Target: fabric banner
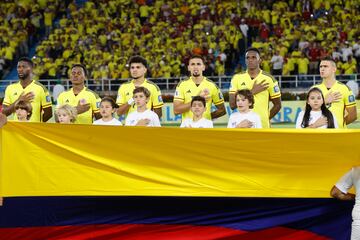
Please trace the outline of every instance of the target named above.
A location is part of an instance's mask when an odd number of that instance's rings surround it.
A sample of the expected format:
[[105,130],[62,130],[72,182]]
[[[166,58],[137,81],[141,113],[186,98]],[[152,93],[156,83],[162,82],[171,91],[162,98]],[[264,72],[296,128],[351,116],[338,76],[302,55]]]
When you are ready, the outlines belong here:
[[265,130],[197,129],[92,126],[10,122],[2,128],[1,195],[6,197],[21,196],[201,196],[242,197],[280,197],[325,198],[329,197],[329,191],[335,182],[354,165],[359,164],[360,149],[358,148],[360,140],[360,130],[303,130],[271,129]]

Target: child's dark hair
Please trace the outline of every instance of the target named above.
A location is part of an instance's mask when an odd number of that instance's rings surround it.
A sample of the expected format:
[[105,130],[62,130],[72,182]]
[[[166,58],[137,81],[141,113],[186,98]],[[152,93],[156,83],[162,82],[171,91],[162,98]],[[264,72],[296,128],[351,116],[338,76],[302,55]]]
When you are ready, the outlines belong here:
[[138,56],[134,56],[130,58],[128,64],[130,68],[131,66],[131,64],[134,63],[140,63],[144,65],[146,69],[147,68],[148,68],[147,62],[145,58],[142,57],[137,55]]
[[26,110],[27,112],[27,120],[29,120],[32,114],[32,107],[30,103],[26,101],[21,100],[17,102],[16,101],[15,107],[14,105],[15,109],[15,110],[20,109]]
[[244,90],[238,90],[235,95],[235,99],[236,99],[238,95],[244,96],[246,100],[247,99],[251,105],[248,107],[251,109],[253,109],[254,105],[254,97],[250,90],[246,89],[242,89]]
[[192,107],[193,103],[193,102],[198,101],[202,103],[205,108],[206,106],[206,101],[204,97],[200,96],[195,96],[192,98],[191,105]]
[[106,96],[105,97],[101,99],[101,103],[104,102],[109,102],[111,104],[112,108],[119,108],[119,104],[118,106],[115,101],[112,97]]
[[133,90],[133,95],[137,94],[135,93],[141,93],[139,92],[145,93],[143,94],[147,97],[145,98],[149,98],[151,94],[150,93],[150,92],[147,88],[143,87],[138,87]]
[[319,88],[313,87],[315,88],[310,89],[308,93],[307,94],[307,98],[304,116],[302,121],[301,125],[303,128],[307,128],[309,126],[310,114],[310,113],[312,109],[308,102],[310,94],[310,93],[315,92],[319,92],[321,95],[323,102],[323,103],[321,106],[322,115],[326,117],[327,119],[327,128],[335,128],[333,115],[332,114],[330,110],[326,107],[324,97],[321,90]]

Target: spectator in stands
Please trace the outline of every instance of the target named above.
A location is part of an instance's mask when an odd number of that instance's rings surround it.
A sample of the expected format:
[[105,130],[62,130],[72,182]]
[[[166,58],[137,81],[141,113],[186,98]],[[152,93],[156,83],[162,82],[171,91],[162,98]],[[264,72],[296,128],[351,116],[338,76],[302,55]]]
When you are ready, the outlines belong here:
[[23,101],[30,102],[32,106],[32,115],[30,119],[31,122],[45,122],[49,120],[52,116],[52,104],[50,95],[46,87],[38,82],[31,79],[32,77],[33,62],[28,58],[20,58],[18,62],[17,69],[19,80],[19,82],[10,85],[6,88],[5,92],[5,96],[3,102],[3,106],[2,113],[8,116],[15,113],[15,106],[18,101]]
[[[246,58],[247,70],[246,72],[237,74],[232,77],[229,93],[229,102],[231,109],[236,109],[236,104],[235,95],[238,90],[246,89],[250,89],[252,94],[254,95],[254,112],[258,114],[261,118],[263,128],[270,128],[270,119],[274,117],[281,109],[281,96],[280,89],[278,85],[276,80],[269,73],[263,72],[260,68],[261,59],[259,50],[255,48],[249,48],[246,52]],[[269,113],[269,100],[274,104]]]
[[325,58],[320,63],[320,75],[323,79],[322,83],[314,86],[321,90],[325,98],[325,103],[329,109],[334,115],[337,120],[339,128],[346,128],[346,124],[347,125],[353,122],[357,119],[357,113],[356,106],[355,97],[349,88],[344,84],[336,80],[335,76],[336,70],[336,64],[333,59],[329,58]]
[[[186,80],[180,82],[177,87],[175,92],[173,105],[175,114],[182,114],[182,120],[193,117],[191,110],[191,101],[194,96],[200,96],[206,98],[206,111],[203,117],[209,120],[215,119],[222,116],[226,114],[223,96],[220,89],[211,81],[206,78],[203,74],[205,70],[205,66],[204,61],[202,57],[197,55],[193,55],[190,59],[188,65],[188,70],[190,73],[190,78]],[[213,103],[217,109],[211,113],[211,107]]]
[[70,80],[72,84],[72,88],[67,91],[61,93],[58,97],[57,102],[57,106],[59,106],[67,104],[75,108],[76,108],[77,115],[75,123],[80,124],[93,124],[93,118],[97,119],[101,118],[99,107],[101,99],[97,94],[89,89],[85,86],[86,74],[87,74],[86,69],[82,64],[74,64],[71,69],[70,76]]
[[348,58],[347,62],[343,63],[342,68],[342,70],[343,74],[347,75],[351,75],[356,73],[357,71],[356,62],[357,61],[353,59],[352,55],[349,55]]
[[148,66],[146,59],[140,56],[134,56],[130,58],[128,65],[129,66],[131,77],[134,78],[130,81],[121,85],[118,90],[118,94],[116,103],[119,105],[117,112],[118,115],[128,114],[132,112],[136,111],[136,105],[134,104],[133,93],[134,89],[138,87],[145,87],[150,92],[149,101],[147,101],[147,109],[153,110],[160,118],[162,115],[162,109],[163,103],[160,89],[156,84],[146,79],[145,76],[147,72]]
[[284,61],[283,57],[280,54],[278,50],[276,50],[270,61],[272,66],[272,74],[275,75],[282,75],[282,73]]

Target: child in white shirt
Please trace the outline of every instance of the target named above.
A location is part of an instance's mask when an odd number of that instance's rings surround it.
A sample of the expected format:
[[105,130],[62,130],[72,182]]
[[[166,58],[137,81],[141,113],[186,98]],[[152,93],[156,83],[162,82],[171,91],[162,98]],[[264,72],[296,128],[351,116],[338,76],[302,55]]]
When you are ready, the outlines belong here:
[[213,122],[210,120],[203,118],[203,114],[206,110],[206,101],[204,97],[198,96],[194,96],[191,102],[191,110],[193,114],[193,118],[187,118],[183,120],[180,126],[182,128],[213,128]]
[[254,98],[250,90],[246,89],[242,89],[244,90],[238,90],[235,95],[237,108],[238,112],[235,112],[231,114],[228,122],[228,128],[262,128],[261,121],[261,120],[258,114],[250,110],[253,108],[254,104]]
[[149,109],[146,108],[146,105],[149,100],[150,94],[149,90],[143,87],[138,87],[134,89],[133,94],[133,98],[137,107],[137,111],[130,113],[127,117],[125,122],[125,126],[140,126],[159,127],[161,126],[160,121],[158,115]]
[[96,125],[108,125],[121,126],[122,124],[120,121],[115,118],[114,117],[113,115],[118,107],[119,107],[111,97],[103,97],[100,103],[100,113],[102,117],[102,118],[95,121],[94,122],[93,124]]

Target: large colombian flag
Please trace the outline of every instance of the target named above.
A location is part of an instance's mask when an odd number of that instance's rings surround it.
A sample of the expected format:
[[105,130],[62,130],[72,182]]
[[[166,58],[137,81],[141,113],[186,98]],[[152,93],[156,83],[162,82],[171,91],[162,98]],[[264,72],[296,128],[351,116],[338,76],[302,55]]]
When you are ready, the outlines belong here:
[[147,128],[43,124],[10,122],[1,129],[1,174],[0,195],[5,197],[0,212],[0,239],[7,239],[206,239],[348,239],[350,234],[352,202],[342,202],[329,198],[329,192],[334,183],[354,165],[359,165],[359,154],[360,130],[255,130]]

